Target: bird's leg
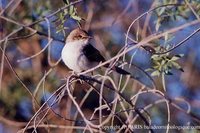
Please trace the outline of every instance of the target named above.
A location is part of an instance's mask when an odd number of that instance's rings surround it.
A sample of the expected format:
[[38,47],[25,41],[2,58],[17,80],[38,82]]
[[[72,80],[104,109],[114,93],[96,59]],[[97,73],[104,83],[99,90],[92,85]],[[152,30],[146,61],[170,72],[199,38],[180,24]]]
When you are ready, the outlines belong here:
[[[83,84],[84,80],[81,79],[81,75],[79,74],[78,73],[79,79],[76,80],[80,82],[80,84]],[[82,72],[83,72],[83,71],[82,70]]]
[[81,83],[79,84],[83,84],[83,80],[79,79],[77,80]]
[[75,75],[76,74],[75,71],[70,71],[68,72],[72,74],[70,75]]
[[[70,75],[74,75],[78,77],[79,77],[78,79],[77,77],[77,81],[81,83],[82,85],[83,83],[82,79],[80,79],[80,76],[79,74],[74,71],[70,71],[68,72],[72,74]],[[67,79],[67,76],[64,78]]]
[[[64,78],[66,81],[68,77],[68,76],[72,75],[76,75],[77,74],[73,71],[69,71]],[[70,73],[71,73],[71,74],[70,75]]]

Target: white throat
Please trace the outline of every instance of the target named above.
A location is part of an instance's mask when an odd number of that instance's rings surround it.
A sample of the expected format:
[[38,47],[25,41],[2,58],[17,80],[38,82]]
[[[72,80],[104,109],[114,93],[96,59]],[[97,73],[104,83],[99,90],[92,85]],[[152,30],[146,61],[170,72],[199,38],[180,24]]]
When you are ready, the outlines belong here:
[[88,44],[88,40],[76,40],[78,41],[68,42],[66,43],[62,51],[61,55],[62,59],[66,66],[67,66],[71,69],[76,72],[81,72],[90,68],[94,66],[90,64],[88,60],[85,56],[82,51],[84,46]]

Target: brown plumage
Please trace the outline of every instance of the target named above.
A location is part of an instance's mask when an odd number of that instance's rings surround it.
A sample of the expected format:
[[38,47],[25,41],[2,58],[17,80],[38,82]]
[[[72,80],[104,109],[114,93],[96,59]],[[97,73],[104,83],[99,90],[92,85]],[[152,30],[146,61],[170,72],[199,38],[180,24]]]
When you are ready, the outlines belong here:
[[79,28],[77,28],[72,31],[70,33],[66,39],[66,42],[70,42],[78,40],[83,39],[91,38],[86,31],[83,30]]

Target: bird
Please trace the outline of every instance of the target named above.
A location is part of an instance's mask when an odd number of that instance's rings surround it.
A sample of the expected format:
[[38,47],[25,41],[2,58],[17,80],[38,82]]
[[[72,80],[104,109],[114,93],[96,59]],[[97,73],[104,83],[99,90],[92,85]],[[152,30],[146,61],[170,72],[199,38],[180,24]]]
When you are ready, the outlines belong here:
[[[76,73],[80,73],[92,68],[96,66],[101,63],[106,61],[104,57],[103,57],[98,49],[90,43],[90,39],[92,39],[92,37],[84,30],[80,28],[76,28],[70,32],[65,41],[65,44],[62,50],[61,56],[62,60],[67,67],[72,70]],[[116,72],[124,75],[128,75],[130,73],[117,66],[114,66],[110,69],[115,71],[117,71]],[[103,66],[107,68],[111,66],[108,64],[107,64]]]

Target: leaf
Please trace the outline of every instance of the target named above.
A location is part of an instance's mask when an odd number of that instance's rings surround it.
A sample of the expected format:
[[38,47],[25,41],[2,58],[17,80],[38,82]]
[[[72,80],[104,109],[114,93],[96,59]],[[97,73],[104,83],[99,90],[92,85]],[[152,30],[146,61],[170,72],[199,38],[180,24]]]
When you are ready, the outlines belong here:
[[180,69],[182,67],[176,62],[171,62],[173,66],[177,69]]
[[150,57],[154,60],[160,60],[160,57],[157,55],[153,55]]
[[167,41],[169,37],[169,33],[166,33],[164,37],[164,40]]
[[145,69],[146,72],[153,71],[155,69],[149,68]]
[[72,16],[76,16],[76,12],[74,12],[70,15]]
[[55,32],[58,33],[62,31],[62,29],[60,29]]
[[69,27],[65,27],[62,29],[66,30],[70,28]]
[[161,8],[159,12],[158,11],[159,16],[165,12],[165,8]]
[[166,64],[166,60],[162,60],[161,62],[161,66],[165,66],[163,65]]
[[157,70],[153,72],[152,71],[151,76],[159,76],[160,74],[161,73]]
[[160,23],[160,22],[161,21],[159,17],[156,23],[156,28],[155,26],[156,31],[158,31],[161,24]]
[[64,11],[65,16],[66,15],[68,14],[68,10],[66,8]]
[[78,16],[71,16],[72,18],[78,21],[80,21],[82,18]]
[[177,56],[173,56],[171,59],[171,61],[175,61],[181,58]]
[[74,11],[74,7],[72,6],[70,6],[69,9],[69,15],[72,15]]

